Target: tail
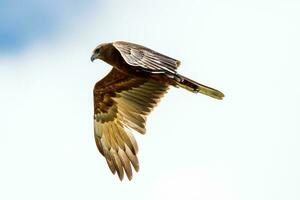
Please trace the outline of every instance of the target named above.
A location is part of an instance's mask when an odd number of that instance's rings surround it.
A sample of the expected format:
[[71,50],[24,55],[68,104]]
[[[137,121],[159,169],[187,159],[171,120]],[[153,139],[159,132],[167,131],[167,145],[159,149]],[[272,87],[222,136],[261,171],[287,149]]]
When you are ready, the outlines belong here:
[[199,93],[209,96],[216,99],[222,100],[224,96],[225,95],[221,92],[215,89],[201,84],[188,78],[181,75],[177,74],[175,78],[174,77],[175,82],[175,86],[179,86],[192,92]]

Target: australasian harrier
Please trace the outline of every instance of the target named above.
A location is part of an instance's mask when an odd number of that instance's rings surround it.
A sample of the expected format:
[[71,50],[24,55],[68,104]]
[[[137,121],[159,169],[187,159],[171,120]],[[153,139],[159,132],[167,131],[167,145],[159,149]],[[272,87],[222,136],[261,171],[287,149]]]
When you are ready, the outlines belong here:
[[101,44],[94,49],[91,60],[100,59],[104,61],[113,67],[109,74],[97,83],[94,88],[94,133],[96,144],[98,149],[105,158],[112,173],[117,173],[121,181],[125,173],[130,181],[132,178],[132,166],[137,172],[139,169],[139,164],[137,156],[138,150],[137,142],[132,134],[132,130],[136,131],[142,134],[145,134],[145,125],[147,116],[167,91],[170,86],[181,87],[195,93],[201,93],[220,100],[224,97],[223,93],[215,89],[205,86],[179,74],[175,71],[180,66],[180,61],[161,54],[143,46],[127,42],[120,41],[116,42]]

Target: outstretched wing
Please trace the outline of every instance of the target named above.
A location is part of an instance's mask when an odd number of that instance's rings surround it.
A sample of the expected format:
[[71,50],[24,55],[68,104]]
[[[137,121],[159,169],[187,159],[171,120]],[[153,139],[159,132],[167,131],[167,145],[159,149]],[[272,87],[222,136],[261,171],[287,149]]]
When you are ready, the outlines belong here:
[[131,43],[121,41],[117,41],[112,43],[114,47],[118,50],[126,62],[130,65],[143,67],[144,69],[154,73],[162,73],[169,72],[173,74],[177,68],[180,64],[180,61],[177,60],[164,55],[154,51],[150,49],[143,46]]
[[132,178],[132,165],[137,172],[139,168],[139,164],[137,156],[138,148],[136,141],[132,134],[132,129],[142,134],[145,134],[145,127],[146,117],[158,102],[168,89],[168,85],[136,77],[132,77],[122,73],[115,69],[113,69],[107,76],[98,82],[96,84],[94,88],[94,131],[95,139],[98,149],[104,157],[105,157],[109,167],[113,174],[117,173],[121,181],[122,180],[125,172],[129,180]]

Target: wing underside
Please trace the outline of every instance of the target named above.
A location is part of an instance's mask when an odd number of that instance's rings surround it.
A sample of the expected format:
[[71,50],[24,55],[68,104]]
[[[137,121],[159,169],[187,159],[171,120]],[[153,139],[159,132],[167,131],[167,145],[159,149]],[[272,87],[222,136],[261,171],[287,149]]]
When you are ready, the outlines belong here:
[[121,181],[122,180],[125,172],[129,180],[132,178],[132,166],[137,172],[139,168],[139,164],[137,156],[138,150],[137,143],[132,133],[134,131],[144,134],[145,130],[146,117],[157,104],[162,96],[165,94],[168,89],[168,85],[135,77],[130,77],[113,69],[107,76],[96,84],[94,90],[94,127],[95,139],[98,149],[105,158],[110,169],[113,174],[117,173]]

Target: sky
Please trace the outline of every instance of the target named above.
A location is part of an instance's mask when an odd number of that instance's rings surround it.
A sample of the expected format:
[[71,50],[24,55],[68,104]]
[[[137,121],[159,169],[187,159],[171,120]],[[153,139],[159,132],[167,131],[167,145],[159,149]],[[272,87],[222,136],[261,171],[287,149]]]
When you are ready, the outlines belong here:
[[[291,0],[215,1],[134,0],[86,1],[30,1],[0,1],[0,118],[1,122],[0,131],[0,199],[130,199],[158,199],[261,200],[300,199],[300,145],[300,124],[299,56],[300,52],[300,2]],[[89,62],[92,51],[99,43],[122,40],[144,45],[181,61],[180,73],[202,83],[217,88],[226,94],[222,102],[199,94],[190,93],[182,89],[172,88],[148,118],[146,135],[135,135],[139,145],[140,172],[134,174],[133,180],[120,182],[117,177],[111,174],[104,159],[97,150],[93,135],[93,106],[92,91],[94,84],[108,73],[111,67],[101,61]]]

